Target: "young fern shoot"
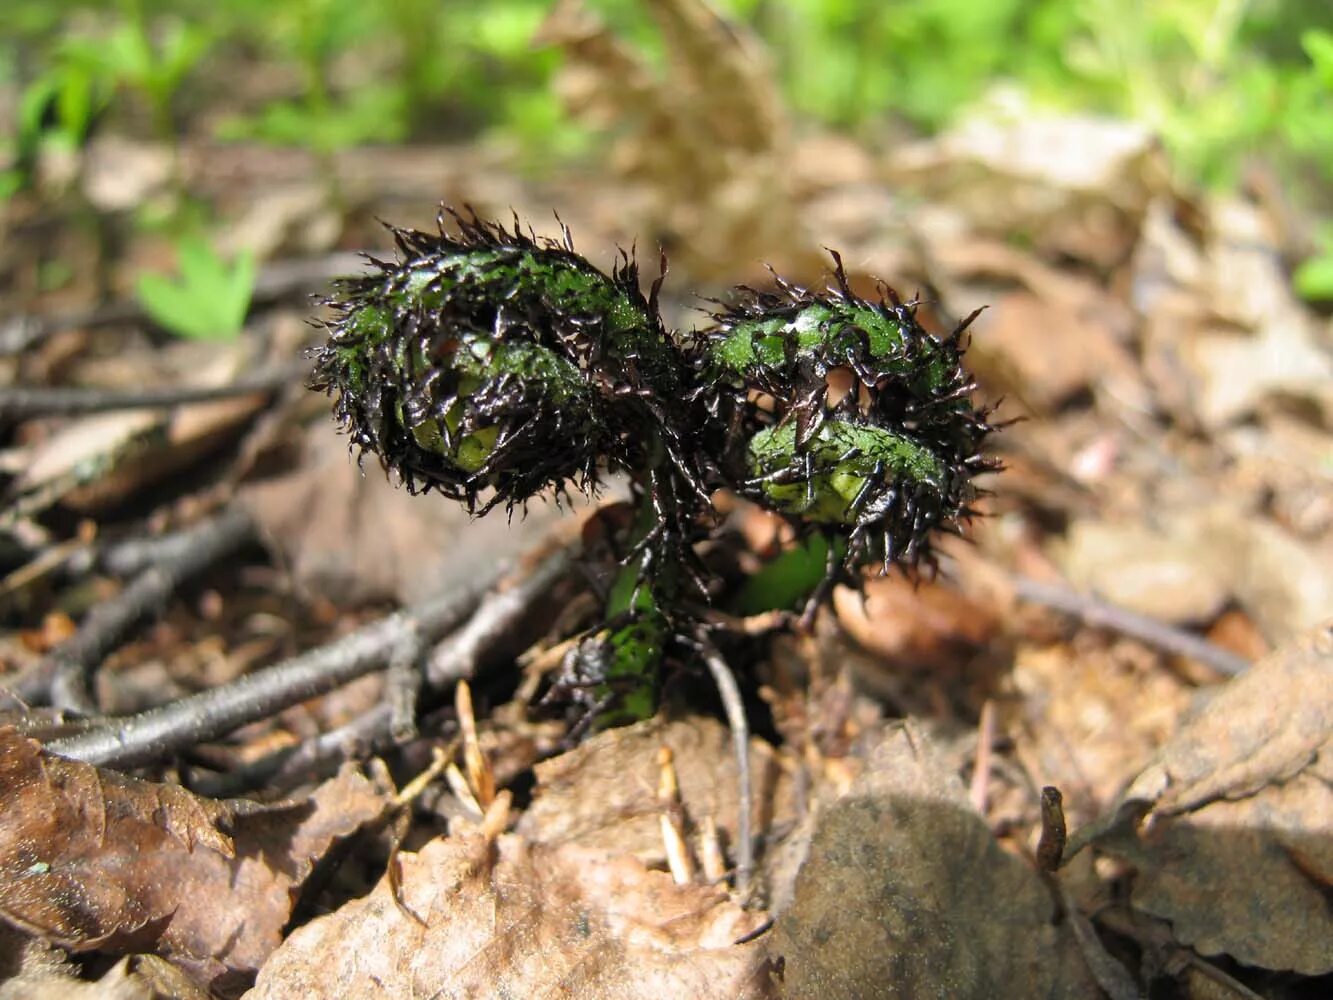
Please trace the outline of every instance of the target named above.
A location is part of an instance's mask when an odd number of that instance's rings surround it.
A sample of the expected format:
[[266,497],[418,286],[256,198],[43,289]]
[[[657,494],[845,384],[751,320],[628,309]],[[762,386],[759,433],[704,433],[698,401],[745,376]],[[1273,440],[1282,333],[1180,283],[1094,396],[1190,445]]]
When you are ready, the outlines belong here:
[[371,452],[413,492],[439,491],[480,516],[500,504],[512,511],[543,491],[594,493],[607,470],[628,474],[636,513],[620,548],[626,554],[607,598],[603,621],[579,646],[583,674],[603,724],[642,718],[654,712],[660,663],[673,647],[688,649],[698,600],[709,596],[711,580],[694,547],[717,527],[711,494],[725,488],[781,515],[828,554],[820,574],[798,587],[810,612],[838,580],[856,581],[863,565],[933,565],[932,533],[957,530],[973,514],[974,476],[996,466],[980,452],[991,425],[971,400],[973,384],[961,364],[963,324],[947,338],[932,337],[917,323],[914,308],[885,288],[880,302],[856,297],[835,254],[835,287],[817,294],[778,279],[776,292],[743,290],[688,339],[666,330],[657,305],[660,275],[643,295],[635,260],[624,254],[608,275],[575,252],[567,229],[558,242],[450,211],[451,233],[442,212],[438,234],[392,229],[399,252],[393,261],[374,260],[375,273],[336,286],[326,344],[316,350],[311,386],[334,396],[334,412],[355,447]]

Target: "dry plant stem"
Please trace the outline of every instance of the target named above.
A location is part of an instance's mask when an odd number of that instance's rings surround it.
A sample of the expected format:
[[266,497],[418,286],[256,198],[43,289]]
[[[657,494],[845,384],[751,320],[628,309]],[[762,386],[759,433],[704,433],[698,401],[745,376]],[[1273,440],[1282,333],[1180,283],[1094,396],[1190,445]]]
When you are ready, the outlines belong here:
[[993,748],[996,726],[996,713],[993,699],[987,698],[983,704],[978,725],[977,750],[969,793],[971,804],[978,814],[985,815],[988,803],[988,791],[993,755]]
[[119,577],[132,576],[162,562],[172,562],[184,556],[194,544],[193,532],[196,526],[186,528],[159,535],[145,535],[112,542],[95,543],[91,541],[82,542],[78,552],[71,557],[68,563],[68,571],[73,574],[82,574],[98,570]]
[[663,746],[658,750],[659,783],[657,798],[662,811],[659,817],[661,832],[669,869],[677,885],[691,884],[695,877],[695,868],[684,834],[683,810],[680,799],[678,777],[674,767],[672,751],[669,747]]
[[1062,806],[1063,798],[1061,792],[1053,786],[1045,786],[1041,793],[1041,836],[1037,851],[1037,859],[1040,870],[1053,873],[1058,870],[1062,862],[1067,838],[1067,828]]
[[742,900],[748,898],[754,866],[753,839],[751,824],[753,794],[749,760],[749,741],[748,724],[738,686],[729,667],[720,653],[704,631],[699,629],[695,635],[705,662],[712,675],[722,700],[732,735],[738,770],[738,809],[735,890]]
[[703,875],[708,884],[720,884],[726,876],[726,866],[719,839],[716,823],[712,815],[705,815],[699,823],[698,852]]
[[254,538],[256,529],[250,515],[239,509],[231,509],[180,534],[178,547],[167,557],[143,570],[119,595],[94,607],[76,633],[15,682],[7,697],[0,694],[0,708],[10,708],[14,700],[37,705],[49,699],[56,707],[85,714],[96,714],[97,710],[90,691],[92,676],[102,660],[141,618],[158,611],[182,583]]
[[[1154,961],[1165,974],[1194,989],[1185,995],[1204,997],[1218,996],[1239,1000],[1265,1000],[1265,998],[1185,946],[1178,944],[1168,924],[1121,906],[1111,906],[1100,909],[1096,915],[1097,924],[1124,938],[1136,942],[1143,951],[1155,955]],[[1190,982],[1190,970],[1210,982],[1200,990],[1199,984]]]
[[42,416],[88,414],[131,409],[164,407],[232,398],[259,392],[272,392],[303,377],[310,366],[302,361],[267,367],[225,385],[209,386],[165,386],[123,391],[87,388],[13,386],[0,388],[0,418],[18,419]]
[[1138,1000],[1143,995],[1136,981],[1123,964],[1112,955],[1102,943],[1091,921],[1079,910],[1076,902],[1064,887],[1058,884],[1058,890],[1065,918],[1069,922],[1085,962],[1094,979],[1110,1000]]
[[473,705],[470,685],[466,679],[460,679],[455,689],[455,704],[460,730],[464,761],[468,783],[481,807],[486,810],[495,799],[496,792],[493,774],[482,750]]
[[1022,600],[1070,614],[1089,626],[1106,628],[1138,640],[1165,652],[1193,659],[1226,676],[1236,676],[1249,668],[1249,662],[1211,643],[1165,623],[1077,592],[1066,587],[1015,575],[1013,584],[1016,596]]
[[122,577],[134,575],[158,563],[174,561],[188,551],[191,545],[190,528],[158,536],[150,536],[128,539],[107,546],[99,552],[90,550],[88,572],[94,564],[105,572]]
[[[405,704],[395,707],[395,700],[408,698],[408,690],[397,690],[394,668],[395,652],[391,650],[387,692],[382,702],[360,717],[339,728],[313,737],[292,748],[276,752],[229,774],[203,776],[191,786],[200,794],[215,797],[237,795],[248,789],[264,786],[272,790],[286,789],[331,772],[344,760],[367,755],[403,742],[395,737],[394,722],[396,712],[406,712]],[[494,608],[512,606],[509,596],[523,585],[521,580],[514,588],[487,596],[473,617],[494,620]],[[547,578],[547,587],[560,578],[554,571],[559,566],[572,566],[573,552],[560,551],[554,554],[531,575],[540,577],[548,568],[553,574]],[[421,678],[419,656],[430,639],[418,631],[410,634],[410,642],[416,646],[418,660],[413,678],[399,677],[403,685],[417,687],[414,697],[419,694]],[[465,644],[474,654],[482,648],[481,641],[494,630],[489,627]],[[545,592],[545,587],[526,589],[533,600]],[[459,632],[460,636],[469,631],[470,625]],[[406,652],[406,644],[397,651]]]
[[381,667],[406,638],[414,632],[426,643],[450,631],[475,610],[494,578],[478,580],[372,623],[331,644],[241,678],[224,687],[213,689],[110,723],[102,729],[49,743],[46,748],[52,752],[101,766],[130,767],[149,762],[225,734],[246,723],[265,718],[293,704],[321,694]]
[[[76,564],[89,549],[88,543],[78,537],[50,546],[0,580],[0,598],[4,598],[30,585],[35,581],[55,571],[63,565],[73,568]],[[88,560],[83,560],[86,567]]]
[[426,768],[407,783],[395,796],[394,805],[399,808],[410,804],[422,794],[430,784],[443,774],[449,764],[454,749],[435,746],[432,750],[432,761]]

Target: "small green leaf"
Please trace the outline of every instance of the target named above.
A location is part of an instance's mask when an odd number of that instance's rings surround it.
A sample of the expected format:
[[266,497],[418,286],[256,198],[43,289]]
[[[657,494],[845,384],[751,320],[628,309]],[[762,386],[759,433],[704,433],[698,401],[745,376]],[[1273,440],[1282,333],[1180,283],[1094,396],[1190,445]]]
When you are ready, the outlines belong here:
[[256,273],[256,263],[251,253],[243,252],[230,264],[224,260],[204,241],[195,237],[181,239],[177,249],[180,278],[174,281],[161,274],[145,274],[140,277],[137,287],[138,297],[154,321],[175,334],[196,339],[233,339],[242,330],[251,299]]
[[1294,285],[1297,291],[1303,298],[1313,301],[1333,301],[1333,249],[1326,253],[1306,260],[1297,269],[1294,275]]
[[1325,88],[1333,90],[1333,32],[1311,29],[1302,34],[1301,43],[1314,65],[1315,72]]
[[7,200],[23,188],[25,180],[23,172],[13,168],[0,169],[0,202]]
[[17,127],[18,143],[21,149],[28,150],[33,149],[43,128],[42,119],[50,101],[54,99],[59,91],[59,84],[54,74],[47,74],[37,79],[24,90],[19,101],[17,112]]

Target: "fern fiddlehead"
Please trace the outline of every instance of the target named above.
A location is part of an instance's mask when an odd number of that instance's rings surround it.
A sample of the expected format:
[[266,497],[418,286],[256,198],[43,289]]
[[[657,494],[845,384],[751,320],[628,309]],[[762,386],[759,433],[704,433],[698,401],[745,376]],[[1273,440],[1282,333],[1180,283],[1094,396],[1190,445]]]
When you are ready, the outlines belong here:
[[452,212],[453,232],[426,233],[395,229],[396,260],[375,262],[375,274],[342,282],[333,299],[328,341],[316,351],[312,386],[334,395],[334,412],[355,445],[374,454],[414,492],[437,490],[481,514],[500,504],[512,510],[545,490],[594,492],[605,469],[629,473],[636,512],[601,626],[584,643],[589,658],[600,661],[596,705],[618,721],[651,713],[660,660],[688,617],[682,597],[707,594],[708,580],[693,548],[713,527],[710,492],[725,487],[782,516],[827,552],[823,573],[803,589],[813,606],[836,580],[854,580],[861,566],[932,563],[931,536],[938,530],[956,531],[972,512],[974,476],[995,466],[980,450],[991,425],[971,401],[972,382],[961,364],[963,328],[941,339],[924,332],[912,308],[885,288],[879,302],[856,297],[835,254],[835,286],[818,294],[781,281],[771,293],[743,289],[688,340],[665,329],[657,306],[660,276],[643,295],[635,262],[625,255],[609,275],[575,253],[567,229],[561,242]]

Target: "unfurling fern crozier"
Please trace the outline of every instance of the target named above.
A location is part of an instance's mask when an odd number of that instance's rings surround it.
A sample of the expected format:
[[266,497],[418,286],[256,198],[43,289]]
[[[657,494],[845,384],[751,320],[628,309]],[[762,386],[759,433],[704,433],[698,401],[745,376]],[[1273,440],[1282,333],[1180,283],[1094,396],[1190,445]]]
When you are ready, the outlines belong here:
[[709,398],[708,410],[731,428],[720,462],[736,492],[785,517],[802,532],[821,532],[842,555],[841,576],[854,580],[863,564],[934,564],[931,539],[936,530],[954,531],[973,514],[974,477],[997,466],[981,452],[990,427],[987,410],[972,404],[974,383],[962,365],[962,338],[971,316],[946,338],[930,335],[917,321],[915,308],[884,287],[880,301],[863,300],[852,292],[840,260],[835,256],[836,286],[818,294],[780,280],[774,292],[743,289],[735,300],[715,314],[697,390]]
[[659,661],[698,624],[697,607],[716,589],[694,547],[718,524],[709,497],[727,488],[786,518],[802,535],[822,537],[830,555],[823,583],[807,591],[812,606],[836,579],[855,581],[863,564],[933,564],[932,535],[955,530],[971,515],[975,476],[995,466],[981,451],[991,425],[971,400],[973,383],[961,364],[963,324],[949,337],[932,337],[917,323],[914,308],[885,289],[879,302],[856,297],[835,254],[836,286],[818,294],[781,281],[770,293],[743,289],[688,339],[668,332],[658,310],[659,277],[645,297],[634,260],[626,255],[609,275],[575,252],[569,239],[552,241],[451,212],[454,232],[393,231],[398,257],[336,287],[327,342],[316,351],[312,386],[334,396],[334,411],[355,446],[372,453],[413,492],[437,490],[480,514],[499,504],[511,509],[548,490],[594,492],[604,470],[627,472],[637,513],[621,546],[625,561],[607,597],[604,625],[585,638],[586,663],[600,663],[593,681],[600,709],[618,699],[624,719],[652,712]]

